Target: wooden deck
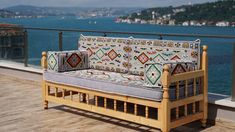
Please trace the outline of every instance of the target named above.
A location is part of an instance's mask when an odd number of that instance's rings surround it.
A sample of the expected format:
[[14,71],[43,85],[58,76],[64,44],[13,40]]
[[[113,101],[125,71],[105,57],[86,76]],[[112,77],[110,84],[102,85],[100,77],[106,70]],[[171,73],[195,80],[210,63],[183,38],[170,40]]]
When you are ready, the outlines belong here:
[[[9,131],[15,131],[19,132],[32,131],[70,131],[95,131],[99,132],[108,131],[116,132],[127,131],[159,131],[159,130],[124,121],[80,110],[60,105],[49,103],[49,110],[43,110],[41,99],[41,88],[40,83],[36,82],[28,81],[13,77],[0,74],[0,126],[0,132]],[[193,131],[216,132],[228,132],[235,131],[235,123],[231,122],[222,121],[218,121],[216,124],[205,129],[200,128],[200,124],[197,122],[184,126],[177,128],[172,131],[178,132],[185,131]]]

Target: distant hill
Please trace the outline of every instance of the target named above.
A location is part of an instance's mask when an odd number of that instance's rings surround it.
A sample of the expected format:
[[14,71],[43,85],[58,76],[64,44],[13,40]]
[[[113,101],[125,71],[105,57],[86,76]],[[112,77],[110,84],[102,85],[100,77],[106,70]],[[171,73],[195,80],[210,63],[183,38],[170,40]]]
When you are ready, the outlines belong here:
[[11,17],[15,15],[15,13],[10,11],[4,10],[0,10],[0,17],[5,18]]
[[64,15],[69,15],[68,13],[62,10],[56,9],[45,7],[28,6],[26,6],[28,5],[17,5],[19,6],[15,6],[6,8],[4,9],[10,11],[15,12],[20,15],[24,15],[28,16],[33,15],[38,15],[49,16]]
[[167,7],[155,8],[151,8],[145,9],[139,12],[137,12],[124,16],[120,17],[120,19],[127,19],[127,18],[131,20],[139,19],[149,21],[147,20],[152,20],[153,13],[154,11],[156,19],[168,19],[175,20],[176,23],[182,23],[185,21],[193,21],[191,20],[200,21],[213,21],[217,22],[218,21],[222,21],[235,22],[235,0],[219,0],[221,1],[207,3],[191,5],[185,5],[177,7],[173,7],[171,6]]
[[3,9],[15,12],[22,12],[26,11],[26,12],[30,10],[34,10],[41,9],[41,7],[32,6],[22,5],[16,5],[18,6],[14,6],[5,8]]
[[21,5],[17,5],[19,6],[14,6],[6,8],[3,9],[8,11],[15,12],[21,15],[33,15],[52,16],[77,16],[81,15],[83,16],[89,13],[98,14],[99,14],[102,16],[115,16],[126,15],[134,12],[139,11],[139,8],[102,8],[84,7],[41,7],[33,6]]

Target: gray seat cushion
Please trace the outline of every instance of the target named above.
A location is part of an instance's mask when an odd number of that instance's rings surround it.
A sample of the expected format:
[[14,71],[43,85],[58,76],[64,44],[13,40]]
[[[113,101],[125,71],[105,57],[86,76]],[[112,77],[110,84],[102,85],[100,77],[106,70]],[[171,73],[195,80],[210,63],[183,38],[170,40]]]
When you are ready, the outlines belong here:
[[[44,75],[44,80],[51,82],[63,84],[65,85],[78,86],[85,89],[94,90],[109,93],[117,94],[121,95],[134,97],[151,100],[156,101],[161,101],[163,92],[162,93],[162,88],[151,88],[143,86],[144,82],[143,76],[124,74],[125,73],[120,73],[105,71],[90,69],[85,69],[87,70],[83,70],[73,71],[61,73],[50,71],[45,71],[43,77]],[[169,91],[170,95],[170,99],[173,100],[176,98],[175,89],[175,87],[171,86]],[[179,92],[179,96],[180,98],[184,98],[184,86],[180,86]],[[188,88],[189,96],[191,96],[193,91],[192,90],[192,85],[189,85]],[[197,86],[197,93],[199,91]]]
[[89,70],[83,70],[73,71],[61,73],[49,71],[45,71],[43,76],[46,81],[57,83],[74,86],[78,86],[83,88],[86,89],[100,91],[108,93],[121,94],[119,95],[129,96],[146,99],[157,101],[161,101],[162,97],[162,89],[160,88],[152,88],[144,87],[143,85],[144,83],[143,76],[130,75],[126,74],[112,72],[96,70],[92,69],[87,69]]

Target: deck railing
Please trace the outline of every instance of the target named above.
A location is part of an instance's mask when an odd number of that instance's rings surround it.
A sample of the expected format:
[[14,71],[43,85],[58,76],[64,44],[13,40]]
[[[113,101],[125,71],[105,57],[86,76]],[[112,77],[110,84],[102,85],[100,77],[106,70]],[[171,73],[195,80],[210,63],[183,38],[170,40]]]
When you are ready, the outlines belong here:
[[[111,34],[128,35],[132,35],[151,36],[157,36],[159,40],[160,39],[163,39],[163,37],[192,37],[205,38],[209,38],[214,39],[212,38],[219,39],[231,39],[234,43],[232,43],[233,45],[233,68],[232,81],[231,100],[235,102],[235,35],[217,35],[199,34],[184,34],[158,33],[140,32],[127,32],[113,31],[97,30],[93,30],[75,29],[55,28],[50,28],[32,27],[20,27],[24,31],[24,43],[25,41],[24,50],[24,65],[27,66],[28,66],[28,32],[29,30],[44,31],[53,31],[58,32],[58,48],[61,52],[63,49],[63,34],[64,32],[68,32],[91,33],[96,33],[103,34],[103,36],[107,36],[107,34]],[[19,28],[19,27],[4,27],[0,27],[0,30],[6,30],[10,29]]]

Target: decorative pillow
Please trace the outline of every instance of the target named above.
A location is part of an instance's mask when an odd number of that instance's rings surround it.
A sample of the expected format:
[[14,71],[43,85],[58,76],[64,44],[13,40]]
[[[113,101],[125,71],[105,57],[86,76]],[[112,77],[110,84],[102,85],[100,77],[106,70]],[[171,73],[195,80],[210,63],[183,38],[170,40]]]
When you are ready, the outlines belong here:
[[200,41],[199,39],[194,41],[182,41],[164,40],[144,39],[139,39],[135,38],[131,41],[130,46],[131,51],[130,54],[130,62],[131,66],[129,70],[131,74],[139,75],[143,75],[144,71],[144,65],[150,63],[159,63],[180,62],[191,62],[195,63],[197,69],[199,68],[200,64]]
[[153,63],[151,64],[146,64],[145,66],[144,81],[144,86],[151,87],[161,87],[161,77],[163,69],[163,65],[160,63]]
[[70,71],[74,70],[85,69],[89,68],[88,61],[88,55],[86,51],[48,51],[47,55],[48,69],[49,70],[51,70],[59,72]]
[[[161,78],[163,70],[163,65],[165,65],[165,64],[169,65],[170,74],[172,75],[181,73],[195,70],[195,64],[191,62],[172,62],[170,63],[164,63],[166,64],[159,63],[155,63],[145,64],[145,70],[144,79],[145,81],[144,85],[148,87],[162,87],[161,80]],[[180,82],[181,85],[184,82]],[[173,83],[172,85],[174,86],[175,84]]]

